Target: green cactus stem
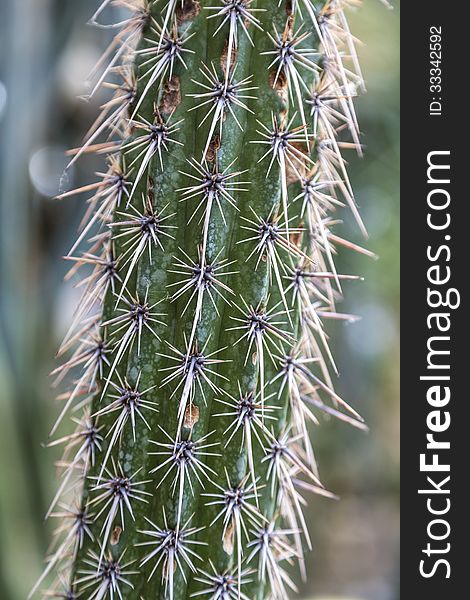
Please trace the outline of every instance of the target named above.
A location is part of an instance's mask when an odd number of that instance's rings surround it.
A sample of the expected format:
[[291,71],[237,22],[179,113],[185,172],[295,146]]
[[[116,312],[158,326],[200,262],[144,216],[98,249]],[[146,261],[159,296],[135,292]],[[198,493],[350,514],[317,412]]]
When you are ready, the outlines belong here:
[[[346,317],[335,310],[343,281],[357,277],[337,273],[332,258],[343,245],[367,253],[336,235],[334,210],[348,204],[362,229],[342,152],[344,140],[361,152],[353,100],[363,81],[345,15],[346,0],[173,0],[163,1],[106,0],[91,20],[102,25],[112,8],[125,11],[115,39],[100,61],[95,88],[112,87],[113,95],[72,161],[93,150],[107,155],[107,170],[96,183],[61,195],[89,193],[87,219],[67,258],[84,274],[84,293],[60,351],[65,360],[55,371],[59,382],[73,382],[64,394],[64,406],[52,431],[51,444],[65,443],[59,491],[48,512],[70,526],[60,528],[56,548],[34,590],[40,589],[49,573],[57,573],[52,589],[59,597],[186,600],[190,598],[284,600],[295,590],[294,562],[305,578],[304,551],[311,546],[303,511],[305,492],[332,496],[320,480],[309,436],[309,423],[317,423],[323,412],[364,430],[362,418],[333,390],[334,364],[324,321]],[[61,438],[56,431],[70,412],[78,428]]]

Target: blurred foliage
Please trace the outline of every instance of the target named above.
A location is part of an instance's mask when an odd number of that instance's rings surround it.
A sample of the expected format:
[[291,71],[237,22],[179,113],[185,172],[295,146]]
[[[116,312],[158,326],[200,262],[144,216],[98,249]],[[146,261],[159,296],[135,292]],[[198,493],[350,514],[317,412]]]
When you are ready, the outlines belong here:
[[[76,145],[94,117],[101,97],[89,103],[78,98],[86,92],[85,78],[107,41],[107,34],[84,25],[96,6],[95,0],[0,0],[0,280],[0,473],[0,599],[17,600],[24,598],[41,569],[42,559],[47,548],[48,530],[42,519],[55,487],[53,461],[59,457],[52,449],[43,449],[56,409],[48,376],[59,340],[71,315],[77,294],[71,285],[61,283],[66,269],[60,258],[66,251],[83,210],[83,198],[62,203],[52,198],[60,190],[88,182],[91,174],[102,165],[87,157],[64,179],[65,149]],[[315,548],[309,556],[309,582],[300,587],[304,598],[315,600],[393,600],[398,598],[398,513],[399,411],[398,407],[399,209],[398,193],[399,135],[399,5],[389,12],[379,0],[364,0],[363,7],[353,11],[350,28],[365,44],[359,50],[369,93],[356,101],[366,150],[363,160],[350,156],[352,180],[370,236],[366,245],[380,256],[376,262],[354,253],[343,253],[339,264],[342,272],[364,274],[365,282],[353,282],[345,286],[346,299],[341,308],[362,317],[357,323],[330,328],[341,375],[337,390],[364,415],[372,431],[364,435],[339,423],[326,422],[312,432],[323,480],[342,499],[338,502],[312,497],[308,511]],[[362,243],[350,217],[344,213],[344,235],[358,243]]]

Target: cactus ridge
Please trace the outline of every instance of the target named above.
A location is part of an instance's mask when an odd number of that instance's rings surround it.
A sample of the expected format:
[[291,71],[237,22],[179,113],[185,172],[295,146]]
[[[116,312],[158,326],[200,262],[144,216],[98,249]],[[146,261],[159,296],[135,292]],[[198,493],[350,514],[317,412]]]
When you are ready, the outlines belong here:
[[[58,353],[63,363],[53,372],[63,406],[51,432],[50,446],[64,445],[58,489],[47,514],[60,522],[46,568],[31,593],[40,590],[53,572],[56,578],[46,596],[59,598],[130,599],[285,600],[295,590],[293,564],[306,578],[304,552],[312,546],[303,512],[305,492],[333,498],[320,479],[310,438],[310,426],[319,424],[322,413],[364,430],[363,418],[334,391],[332,373],[337,373],[325,321],[355,319],[336,310],[344,283],[359,277],[336,272],[334,257],[343,247],[371,256],[370,252],[338,236],[336,210],[348,206],[365,235],[342,152],[353,147],[361,155],[360,133],[354,107],[355,95],[365,86],[345,13],[352,0],[104,0],[90,20],[94,25],[117,32],[93,70],[90,96],[105,87],[110,95],[79,149],[72,150],[70,164],[90,151],[106,157],[106,168],[94,183],[61,194],[60,199],[81,194],[88,204],[77,239],[66,257],[72,264],[67,279],[80,276],[81,300]],[[74,432],[60,436],[67,414],[75,425]],[[122,16],[116,24],[105,21],[112,10]]]

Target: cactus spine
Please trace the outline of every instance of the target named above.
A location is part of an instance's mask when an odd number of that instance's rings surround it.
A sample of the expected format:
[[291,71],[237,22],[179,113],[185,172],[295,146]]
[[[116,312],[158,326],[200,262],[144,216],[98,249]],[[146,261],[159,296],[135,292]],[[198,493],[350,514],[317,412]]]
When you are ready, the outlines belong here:
[[[311,546],[302,510],[304,491],[330,496],[319,479],[307,426],[323,412],[364,429],[361,417],[334,392],[330,373],[336,370],[322,321],[345,318],[335,308],[343,280],[355,277],[337,274],[332,258],[341,245],[365,252],[334,234],[333,210],[348,203],[363,230],[341,152],[344,145],[360,148],[353,98],[363,82],[344,12],[346,0],[201,0],[105,0],[92,19],[99,24],[113,5],[129,12],[101,62],[95,89],[106,84],[114,93],[71,162],[87,151],[107,154],[107,170],[95,184],[62,195],[92,192],[86,221],[67,258],[74,262],[72,273],[85,270],[84,293],[59,354],[68,356],[56,372],[59,382],[69,377],[75,384],[63,397],[65,405],[52,431],[52,444],[65,443],[59,491],[48,512],[61,520],[57,544],[36,590],[52,570],[58,574],[52,593],[65,598],[273,599],[284,600],[296,587],[286,569],[296,560],[305,577],[303,550]],[[62,439],[55,432],[70,409],[77,429]]]

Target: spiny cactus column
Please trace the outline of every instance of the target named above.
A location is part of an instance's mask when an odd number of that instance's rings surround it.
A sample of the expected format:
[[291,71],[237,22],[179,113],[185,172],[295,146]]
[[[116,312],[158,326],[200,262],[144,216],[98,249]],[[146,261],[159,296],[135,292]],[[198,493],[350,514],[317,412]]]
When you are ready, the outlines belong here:
[[[58,383],[69,380],[73,387],[61,395],[65,405],[53,428],[51,445],[65,443],[59,490],[48,513],[61,520],[56,545],[35,591],[53,570],[57,575],[53,593],[64,598],[266,599],[284,600],[295,587],[290,565],[297,560],[305,578],[303,552],[310,542],[303,513],[304,491],[331,496],[319,479],[308,428],[324,413],[364,429],[361,417],[334,392],[330,372],[336,371],[323,321],[350,318],[335,311],[342,280],[355,278],[337,273],[332,259],[342,245],[365,252],[334,234],[334,209],[348,204],[362,228],[341,150],[346,146],[361,147],[352,99],[363,82],[344,12],[346,0],[202,0],[136,1],[106,0],[91,19],[101,24],[112,6],[126,10],[115,39],[100,61],[93,93],[102,85],[114,91],[72,162],[91,150],[108,155],[107,170],[96,183],[60,196],[93,192],[81,232],[67,258],[75,263],[70,274],[89,269],[82,281],[84,293],[59,355],[69,355],[56,372]],[[61,439],[56,432],[68,412],[78,428]]]

